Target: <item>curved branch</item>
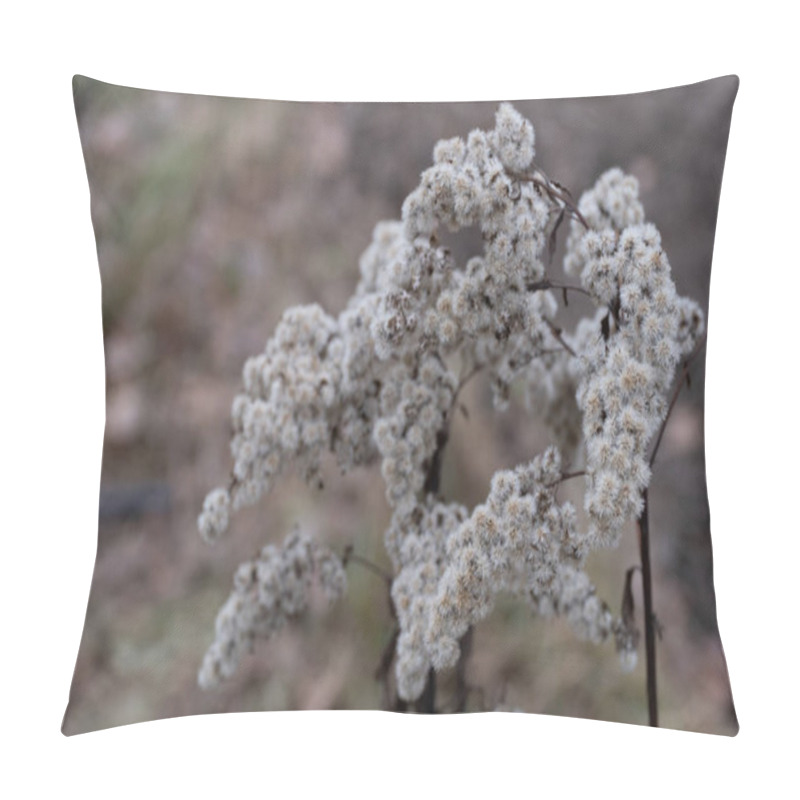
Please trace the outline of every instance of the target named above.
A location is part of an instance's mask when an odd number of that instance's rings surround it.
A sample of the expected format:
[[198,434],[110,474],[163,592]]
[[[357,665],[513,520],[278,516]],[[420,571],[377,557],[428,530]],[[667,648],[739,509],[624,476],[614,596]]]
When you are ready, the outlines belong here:
[[360,564],[379,577],[389,586],[391,586],[393,579],[389,573],[378,565],[368,559],[353,552],[353,545],[348,545],[345,549],[341,559],[344,568],[351,562]]
[[587,290],[580,286],[568,284],[564,284],[545,278],[545,279],[528,284],[526,288],[530,291],[540,291],[550,289],[559,289],[565,291],[571,291],[580,293],[592,299],[591,293]]
[[550,179],[542,169],[533,164],[534,174],[509,172],[509,176],[515,180],[531,182],[540,192],[544,192],[552,202],[559,203],[569,211],[573,218],[577,220],[589,231],[590,226],[579,210],[570,193],[564,186]]
[[573,357],[577,357],[577,353],[575,351],[564,339],[562,335],[562,329],[555,325],[551,320],[544,318],[544,320],[551,330],[552,334],[558,341]]
[[693,360],[695,359],[702,349],[706,342],[706,334],[702,334],[691,354],[685,359],[682,372],[679,378],[670,401],[667,412],[658,433],[649,462],[649,466],[652,470],[660,444],[669,419],[674,408],[683,385],[689,381],[689,369]]

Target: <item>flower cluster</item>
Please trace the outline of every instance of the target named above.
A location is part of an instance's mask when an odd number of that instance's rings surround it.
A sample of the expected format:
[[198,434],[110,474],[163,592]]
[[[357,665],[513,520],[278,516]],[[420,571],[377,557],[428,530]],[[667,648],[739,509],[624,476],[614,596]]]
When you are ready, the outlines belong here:
[[491,611],[494,596],[501,592],[509,592],[529,601],[540,614],[559,613],[568,619],[580,636],[596,641],[604,640],[612,629],[613,618],[609,610],[596,596],[594,588],[582,568],[586,552],[585,538],[577,530],[575,509],[569,501],[559,505],[555,499],[555,491],[561,477],[560,455],[552,446],[528,464],[495,473],[488,497],[453,534],[446,543],[446,566],[431,605],[425,641],[433,666],[437,669],[451,667],[456,663],[459,652],[458,641],[474,623],[485,617]]
[[487,134],[475,129],[465,142],[458,138],[440,142],[434,150],[434,165],[422,174],[420,186],[404,201],[403,214],[405,236],[412,241],[434,234],[439,223],[453,230],[475,225],[480,231],[485,245],[482,254],[471,259],[462,270],[456,270],[428,314],[438,341],[448,350],[460,349],[466,362],[475,368],[489,367],[496,403],[503,406],[511,383],[539,352],[549,333],[543,321],[556,313],[554,299],[546,293],[530,293],[527,286],[545,277],[542,259],[552,207],[536,191],[532,182],[520,180],[518,174],[531,164],[534,154],[533,127],[506,103],[498,111],[495,130]]
[[[244,390],[232,403],[234,474],[229,488],[219,488],[209,495],[198,525],[205,538],[215,540],[226,528],[232,511],[256,501],[291,462],[297,464],[309,481],[317,477],[321,452],[331,449],[344,469],[369,462],[376,456],[374,432],[379,421],[393,426],[414,382],[420,392],[431,391],[430,373],[457,349],[468,368],[489,367],[499,403],[506,397],[511,381],[528,365],[549,335],[543,319],[556,313],[554,301],[547,293],[528,293],[525,287],[545,274],[539,255],[547,234],[548,205],[527,183],[519,183],[505,172],[506,163],[522,167],[533,159],[533,133],[531,125],[506,103],[498,113],[496,130],[488,134],[474,130],[466,143],[457,139],[438,145],[434,163],[403,206],[403,223],[379,223],[360,263],[361,279],[353,298],[337,319],[329,316],[317,305],[289,309],[262,354],[249,359],[243,370]],[[474,257],[464,270],[455,269],[448,251],[436,243],[435,232],[439,224],[454,228],[478,224],[485,242],[483,257]],[[414,445],[416,460],[382,446],[388,498],[394,507],[408,495],[411,476],[430,454]],[[438,410],[428,403],[426,434],[437,431],[452,399],[456,377],[448,373],[438,394]]]
[[[636,640],[631,620],[617,618],[598,597],[584,566],[591,549],[616,542],[624,522],[640,514],[642,491],[649,482],[648,448],[667,411],[666,396],[678,361],[695,346],[704,322],[698,304],[677,296],[657,229],[646,222],[635,179],[616,169],[607,172],[573,209],[534,166],[534,128],[509,104],[500,105],[493,130],[437,143],[432,164],[403,204],[401,221],[379,223],[360,261],[360,280],[346,308],[335,318],[316,305],[289,309],[262,353],[245,363],[242,392],[233,402],[232,476],[229,485],[209,493],[198,521],[201,535],[213,542],[227,529],[234,511],[257,500],[291,464],[309,480],[317,479],[323,453],[332,452],[343,469],[379,461],[392,517],[384,538],[393,573],[391,594],[398,625],[396,672],[399,697],[412,702],[423,694],[430,669],[444,670],[458,663],[460,638],[490,611],[498,593],[522,597],[540,615],[563,615],[581,637],[600,642],[613,635],[626,665],[634,664]],[[497,408],[506,405],[513,382],[524,380],[528,407],[549,427],[555,444],[528,463],[495,474],[487,500],[472,510],[438,498],[438,472],[452,412],[465,377],[479,370],[488,376]],[[207,687],[232,674],[242,653],[258,638],[267,637],[305,608],[310,577],[316,573],[333,596],[345,586],[341,561],[296,533],[279,549],[269,546],[237,572],[234,591],[217,619],[217,637],[202,666],[200,684]],[[567,210],[573,217],[564,263],[565,273],[578,277],[598,308],[570,333],[553,324],[558,307],[544,266],[551,236]],[[589,530],[580,531],[575,507],[556,498],[564,464],[584,460]],[[482,250],[460,266],[436,236],[442,227],[453,231],[472,226],[481,234]]]
[[584,194],[578,207],[590,226],[586,231],[574,220],[564,267],[569,272],[580,272],[581,283],[602,309],[594,319],[595,335],[581,350],[582,376],[575,393],[581,413],[586,456],[587,485],[585,505],[592,521],[592,532],[600,544],[615,544],[626,520],[638,517],[642,509],[642,491],[649,484],[648,448],[667,411],[667,394],[678,360],[689,353],[702,333],[703,317],[698,304],[677,295],[659,233],[655,226],[644,221],[636,180],[614,169],[603,175],[593,189]]
[[397,646],[396,676],[399,696],[409,701],[422,695],[432,662],[426,640],[429,624],[435,609],[437,593],[447,561],[447,544],[467,516],[467,509],[457,504],[444,504],[429,499],[400,527],[396,515],[387,538],[397,544],[396,563],[397,573],[392,585],[392,599],[400,630]]
[[263,353],[246,361],[243,372],[244,391],[235,398],[231,413],[233,432],[231,447],[234,464],[229,488],[218,488],[208,495],[198,522],[201,535],[210,542],[216,540],[228,527],[231,511],[253,503],[266,491],[291,462],[298,464],[309,481],[316,477],[322,453],[330,448],[333,429],[339,430],[339,436],[350,434],[351,447],[358,448],[359,438],[352,435],[353,424],[338,426],[342,417],[341,393],[343,344],[338,333],[337,322],[316,305],[289,309],[284,315]]
[[307,607],[310,588],[315,577],[328,598],[333,601],[346,590],[346,576],[341,561],[328,549],[314,542],[306,535],[295,531],[287,537],[280,548],[270,545],[265,546],[255,560],[242,563],[235,574],[233,591],[219,612],[216,621],[216,638],[206,654],[199,673],[199,683],[202,688],[210,688],[233,675],[243,655],[250,651],[256,639],[268,639],[282,629],[287,621],[300,615]]
[[[375,441],[383,459],[381,469],[387,488],[387,499],[399,518],[404,519],[416,508],[437,443],[437,436],[452,405],[457,389],[455,377],[436,356],[427,356],[415,372],[389,384],[393,389],[383,393],[382,399],[386,400],[389,393],[396,394],[386,415],[380,418],[375,425]],[[394,557],[397,545],[391,537],[386,540],[390,555]]]

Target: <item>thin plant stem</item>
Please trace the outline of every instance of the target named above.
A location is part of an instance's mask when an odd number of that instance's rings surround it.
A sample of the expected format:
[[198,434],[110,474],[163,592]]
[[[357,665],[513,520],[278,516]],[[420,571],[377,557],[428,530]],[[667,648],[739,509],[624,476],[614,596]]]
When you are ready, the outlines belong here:
[[638,523],[644,603],[646,666],[646,679],[649,726],[658,727],[658,713],[655,630],[655,616],[653,610],[651,559],[650,554],[648,493],[646,488],[642,493],[644,505]]
[[424,494],[430,494],[437,495],[439,491],[442,464],[444,449],[447,443],[449,436],[449,419],[437,434],[437,444],[429,466],[423,488]]
[[342,562],[345,567],[350,562],[359,564],[383,579],[386,584],[391,586],[392,580],[391,575],[375,563],[353,552],[352,545],[349,545],[345,550],[342,558]]
[[546,317],[544,321],[545,321],[550,328],[553,335],[559,342],[573,357],[577,357],[577,355],[573,348],[562,338],[562,330]]
[[532,292],[554,289],[576,292],[584,295],[592,299],[591,293],[582,287],[574,285],[560,283],[548,279],[544,279],[527,285],[527,289]]
[[[392,634],[380,657],[378,665],[375,670],[374,677],[381,685],[384,709],[391,710],[405,711],[405,705],[397,698],[395,702],[392,701],[390,689],[390,672],[395,653],[400,630],[396,623]],[[358,564],[382,579],[386,586],[390,613],[393,620],[397,623],[397,614],[391,594],[392,576],[383,568],[366,558],[355,553],[352,543],[345,548],[342,558],[342,563],[345,568],[351,563]]]
[[560,184],[548,178],[542,169],[533,164],[533,174],[511,173],[511,177],[517,180],[530,182],[540,190],[545,192],[551,200],[562,205],[569,210],[570,214],[581,223],[587,231],[590,227],[575,203],[569,191]]
[[586,475],[586,470],[581,470],[572,472],[564,473],[556,480],[549,484],[547,484],[548,488],[555,486],[563,482],[574,478],[581,477]]
[[[644,601],[645,649],[646,653],[646,678],[649,725],[658,728],[657,672],[656,667],[656,628],[657,622],[653,608],[651,559],[650,553],[648,492],[646,488],[642,493],[643,507],[638,523],[642,581]],[[649,463],[651,469],[655,461],[668,421],[675,406],[682,387],[688,381],[690,366],[705,344],[706,339],[705,335],[698,340],[694,349],[684,362],[682,372],[678,379],[664,419],[657,435]]]
[[669,419],[674,408],[677,402],[678,397],[683,386],[689,380],[689,369],[693,361],[702,349],[706,342],[706,335],[704,334],[698,341],[694,349],[684,362],[683,369],[681,374],[677,382],[670,401],[667,412],[659,430],[653,449],[649,463],[649,465],[652,469],[665,430]]

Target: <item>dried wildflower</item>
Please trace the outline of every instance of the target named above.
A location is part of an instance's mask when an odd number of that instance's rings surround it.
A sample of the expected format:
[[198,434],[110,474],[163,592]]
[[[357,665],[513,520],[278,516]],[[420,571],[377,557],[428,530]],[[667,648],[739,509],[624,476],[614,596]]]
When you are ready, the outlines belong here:
[[607,608],[597,600],[594,588],[582,569],[586,552],[584,539],[577,530],[575,512],[570,503],[558,504],[555,499],[555,487],[561,475],[560,457],[556,448],[552,447],[528,464],[495,475],[487,502],[478,506],[469,518],[455,530],[447,542],[447,567],[440,580],[428,623],[425,642],[433,666],[438,669],[452,667],[459,656],[458,641],[472,625],[491,612],[494,596],[502,592],[511,592],[528,601],[539,612],[555,612],[564,615],[583,638],[601,642],[612,629],[613,619]]
[[205,499],[202,512],[198,519],[198,528],[203,538],[210,543],[216,541],[228,528],[230,516],[230,496],[227,490],[219,488],[211,492]]
[[307,535],[295,531],[287,537],[279,549],[270,544],[263,548],[256,559],[240,565],[234,577],[234,589],[218,614],[216,621],[216,638],[207,652],[198,676],[199,685],[203,688],[210,688],[233,675],[243,655],[252,650],[256,640],[270,638],[282,629],[287,621],[298,616],[306,609],[309,590],[315,575],[329,598],[334,601],[345,591],[346,577],[340,560],[330,550],[313,542]]
[[[309,480],[317,480],[322,454],[331,451],[343,469],[379,461],[392,517],[383,539],[393,568],[391,595],[399,627],[395,662],[398,696],[411,702],[422,695],[431,669],[444,670],[457,664],[463,634],[491,611],[498,593],[509,593],[526,601],[537,614],[564,616],[579,636],[599,644],[613,635],[624,667],[635,665],[637,634],[630,605],[616,619],[596,592],[584,566],[591,549],[617,543],[624,524],[642,512],[642,492],[650,481],[648,448],[667,411],[666,395],[678,361],[695,347],[705,324],[697,303],[677,296],[658,230],[645,220],[636,180],[616,168],[606,172],[578,202],[578,212],[537,177],[534,128],[510,104],[500,105],[493,130],[438,142],[433,161],[402,206],[402,220],[379,223],[359,263],[360,280],[346,308],[334,318],[315,305],[288,309],[263,351],[244,364],[242,393],[233,402],[232,478],[229,488],[210,492],[197,523],[202,536],[212,542],[224,532],[234,511],[257,500],[291,464]],[[440,457],[459,390],[458,363],[464,371],[483,370],[489,378],[496,407],[507,405],[514,382],[524,381],[528,408],[549,428],[555,444],[529,462],[495,474],[486,500],[472,510],[436,498]],[[200,672],[200,684],[208,687],[231,675],[244,652],[304,610],[314,575],[331,598],[341,595],[346,584],[342,563],[332,552],[295,533],[278,548],[268,544],[257,559],[239,567],[231,596],[217,618],[217,635]],[[558,223],[568,210],[572,216],[563,271],[578,278],[598,309],[569,333],[554,325],[557,305],[544,270]],[[576,508],[556,496],[566,462],[584,465],[589,530],[579,530]],[[462,266],[437,241],[439,228],[455,230],[470,226],[481,234],[482,249]]]
[[602,309],[595,321],[595,343],[583,350],[582,375],[575,393],[583,418],[588,485],[585,503],[598,544],[616,544],[625,521],[639,516],[642,509],[641,493],[649,483],[648,447],[667,410],[667,393],[680,357],[690,352],[702,330],[702,313],[695,302],[677,297],[658,230],[644,219],[635,180],[628,180],[619,170],[610,170],[581,199],[579,208],[592,227],[588,231],[573,221],[564,270],[580,272],[582,284]]
[[437,591],[446,559],[446,549],[448,540],[466,516],[466,509],[456,504],[440,504],[428,498],[413,517],[402,523],[396,514],[387,533],[390,549],[395,555],[396,576],[392,585],[392,598],[400,629],[397,646],[396,670],[399,696],[412,701],[422,694],[433,659],[426,647],[425,638],[431,616],[434,612]]

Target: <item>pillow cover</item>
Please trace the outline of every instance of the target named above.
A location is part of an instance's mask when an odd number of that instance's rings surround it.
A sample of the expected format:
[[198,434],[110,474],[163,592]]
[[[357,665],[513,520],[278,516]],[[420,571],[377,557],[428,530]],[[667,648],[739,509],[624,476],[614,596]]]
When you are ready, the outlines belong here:
[[312,104],[193,96],[129,89],[75,76],[74,90],[102,279],[107,392],[97,562],[64,728],[66,735],[183,714],[276,709],[384,709],[413,713],[518,710],[731,734],[738,730],[716,619],[703,450],[704,341],[714,229],[736,77],[631,96],[467,104]]

